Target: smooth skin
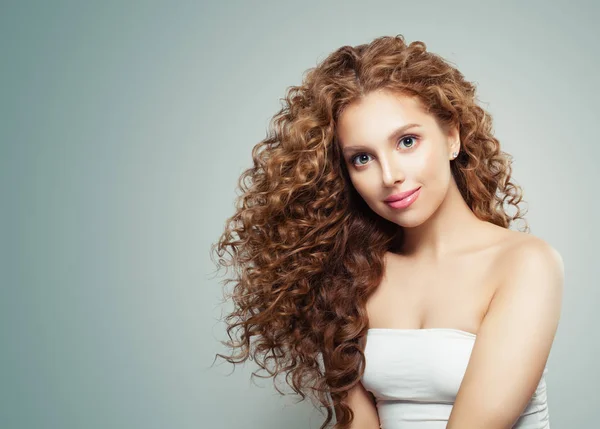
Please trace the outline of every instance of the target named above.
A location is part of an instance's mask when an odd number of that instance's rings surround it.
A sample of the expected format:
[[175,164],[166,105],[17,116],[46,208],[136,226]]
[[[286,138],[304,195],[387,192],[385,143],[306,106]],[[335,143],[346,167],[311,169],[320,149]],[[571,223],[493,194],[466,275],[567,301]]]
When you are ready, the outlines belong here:
[[[458,128],[444,133],[433,117],[425,112],[416,98],[380,90],[369,94],[343,111],[338,120],[338,138],[353,186],[373,211],[404,228],[405,238],[400,253],[386,253],[384,279],[367,303],[370,327],[410,329],[435,328],[454,328],[477,334],[470,360],[447,425],[447,429],[509,429],[517,420],[534,393],[546,364],[559,322],[563,295],[564,267],[560,254],[545,241],[529,234],[510,230],[479,219],[472,212],[460,194],[451,172],[452,153],[461,151]],[[356,416],[352,428],[378,429],[380,424],[373,395],[359,383],[349,394],[349,404]],[[420,196],[406,209],[392,209],[383,200],[390,195],[420,187]],[[420,125],[406,128],[409,123]]]

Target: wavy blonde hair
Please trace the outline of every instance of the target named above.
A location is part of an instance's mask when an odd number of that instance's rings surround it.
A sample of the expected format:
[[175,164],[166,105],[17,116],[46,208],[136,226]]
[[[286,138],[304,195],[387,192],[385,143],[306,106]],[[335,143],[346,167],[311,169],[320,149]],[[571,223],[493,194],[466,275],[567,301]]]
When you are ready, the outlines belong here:
[[[364,340],[368,325],[365,303],[382,279],[385,254],[402,240],[402,229],[372,212],[351,184],[336,138],[336,121],[344,108],[372,91],[384,89],[416,98],[444,129],[458,124],[462,149],[451,165],[451,171],[465,201],[478,218],[506,228],[514,221],[523,218],[519,204],[522,199],[522,190],[511,182],[511,156],[501,151],[499,141],[492,135],[492,116],[477,104],[474,85],[442,57],[427,51],[425,43],[417,40],[407,45],[403,35],[380,37],[367,44],[341,47],[305,73],[302,84],[288,88],[284,105],[272,119],[267,136],[252,149],[253,166],[242,173],[238,185],[241,192],[237,199],[236,212],[227,221],[225,230],[211,249],[218,255],[218,266],[235,268],[236,275],[222,283],[234,283],[233,291],[225,293],[225,300],[234,303],[234,310],[226,317],[228,341],[221,342],[237,352],[230,355],[216,354],[233,364],[252,359],[272,378],[285,374],[285,382],[304,400],[307,395],[326,410],[324,428],[336,417],[336,428],[349,428],[354,416],[347,402],[348,391],[360,381],[365,365]],[[505,203],[517,208],[512,217],[505,210]]]

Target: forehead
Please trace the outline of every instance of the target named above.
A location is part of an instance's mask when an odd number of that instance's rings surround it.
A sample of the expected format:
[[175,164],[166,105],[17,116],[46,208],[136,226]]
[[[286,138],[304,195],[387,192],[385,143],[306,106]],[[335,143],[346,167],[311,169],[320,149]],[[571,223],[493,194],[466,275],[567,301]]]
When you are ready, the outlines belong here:
[[430,115],[426,114],[422,106],[416,97],[412,97],[387,91],[377,91],[368,94],[360,100],[347,106],[342,112],[337,121],[337,134],[342,145],[360,142],[383,140],[389,135],[390,130],[411,123],[418,123],[424,126],[430,126],[432,119]]

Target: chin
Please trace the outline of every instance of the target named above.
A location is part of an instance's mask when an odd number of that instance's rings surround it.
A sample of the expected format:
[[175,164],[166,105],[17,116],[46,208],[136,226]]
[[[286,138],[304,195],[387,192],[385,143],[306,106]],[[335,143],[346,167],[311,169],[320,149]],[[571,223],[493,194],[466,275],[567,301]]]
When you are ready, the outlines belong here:
[[417,216],[405,216],[400,219],[396,218],[397,219],[391,219],[389,220],[395,223],[399,226],[405,228],[413,228],[419,226],[425,222],[428,219],[423,217]]
[[428,217],[424,215],[423,210],[407,209],[400,210],[398,209],[393,209],[386,205],[384,207],[378,209],[376,213],[387,220],[396,224],[399,226],[407,228],[415,227],[420,225],[426,221]]

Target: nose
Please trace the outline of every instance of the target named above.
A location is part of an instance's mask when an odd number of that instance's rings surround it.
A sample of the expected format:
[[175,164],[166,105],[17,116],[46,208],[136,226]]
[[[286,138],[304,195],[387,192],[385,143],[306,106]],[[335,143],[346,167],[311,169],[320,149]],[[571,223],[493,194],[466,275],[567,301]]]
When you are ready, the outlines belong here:
[[397,183],[402,183],[405,179],[397,159],[396,159],[392,158],[387,158],[381,161],[382,177],[382,183],[386,186],[390,187],[395,185]]

